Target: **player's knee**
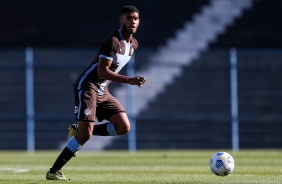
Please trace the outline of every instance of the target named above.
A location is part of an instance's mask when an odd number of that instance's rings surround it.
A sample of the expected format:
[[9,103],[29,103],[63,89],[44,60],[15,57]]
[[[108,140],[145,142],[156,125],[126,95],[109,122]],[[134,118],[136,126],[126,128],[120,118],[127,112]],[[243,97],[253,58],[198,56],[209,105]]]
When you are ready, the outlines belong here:
[[128,122],[127,124],[123,124],[120,128],[119,126],[118,135],[123,135],[129,132],[130,130],[130,125]]
[[86,142],[90,139],[91,139],[92,135],[92,133],[89,133],[85,135],[84,138],[85,143]]
[[79,131],[77,135],[76,134],[76,138],[79,144],[84,145],[90,138],[91,140],[92,134],[93,133],[87,132],[83,133]]
[[90,138],[91,140],[92,134],[91,135],[89,134],[82,136],[81,142],[82,140],[82,145],[86,143]]
[[130,124],[129,124],[125,126],[124,130],[125,134],[129,132],[130,130]]

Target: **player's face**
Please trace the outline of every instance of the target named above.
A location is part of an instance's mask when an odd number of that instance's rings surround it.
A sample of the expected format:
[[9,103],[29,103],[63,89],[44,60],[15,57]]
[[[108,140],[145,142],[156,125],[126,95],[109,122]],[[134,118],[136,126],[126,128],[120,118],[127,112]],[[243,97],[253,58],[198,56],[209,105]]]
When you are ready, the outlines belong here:
[[121,16],[120,20],[121,26],[123,31],[129,34],[134,34],[136,32],[139,25],[139,14],[135,12],[131,12],[127,13]]

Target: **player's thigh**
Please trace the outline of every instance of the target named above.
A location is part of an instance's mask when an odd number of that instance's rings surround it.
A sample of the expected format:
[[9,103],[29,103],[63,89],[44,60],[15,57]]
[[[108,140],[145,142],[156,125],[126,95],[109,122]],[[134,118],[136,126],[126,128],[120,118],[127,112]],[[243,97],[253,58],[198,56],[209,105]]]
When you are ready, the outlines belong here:
[[110,117],[109,120],[113,124],[118,135],[121,135],[126,133],[129,132],[130,128],[130,124],[127,114],[125,112],[121,112],[116,114],[115,114]]
[[130,125],[129,120],[127,116],[123,107],[117,99],[110,94],[107,94],[107,95],[103,97],[103,99],[102,103],[99,103],[96,110],[97,111],[96,115],[99,121],[101,121],[105,119],[108,120],[114,125],[116,133],[119,135],[121,135],[127,133],[130,129]]
[[[102,100],[98,99],[99,103],[97,104],[96,113],[96,114],[98,121],[108,120],[111,121],[110,118],[115,115],[121,113],[125,113],[125,111],[123,107],[117,99],[110,94],[107,94],[101,98]],[[120,120],[125,119],[123,118],[117,118]],[[116,118],[112,118],[113,120],[118,119]]]

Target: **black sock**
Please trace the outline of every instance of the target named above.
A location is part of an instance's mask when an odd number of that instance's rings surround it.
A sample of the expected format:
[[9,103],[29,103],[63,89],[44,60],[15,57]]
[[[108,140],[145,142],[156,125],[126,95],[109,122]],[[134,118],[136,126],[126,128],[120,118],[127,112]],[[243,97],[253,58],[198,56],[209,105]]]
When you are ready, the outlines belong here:
[[107,130],[107,124],[109,123],[103,123],[105,124],[94,125],[94,128],[93,135],[104,136],[109,136],[109,134]]
[[55,172],[62,169],[63,166],[73,157],[74,153],[66,147],[65,147],[62,151],[60,155],[58,157],[50,170],[51,172]]

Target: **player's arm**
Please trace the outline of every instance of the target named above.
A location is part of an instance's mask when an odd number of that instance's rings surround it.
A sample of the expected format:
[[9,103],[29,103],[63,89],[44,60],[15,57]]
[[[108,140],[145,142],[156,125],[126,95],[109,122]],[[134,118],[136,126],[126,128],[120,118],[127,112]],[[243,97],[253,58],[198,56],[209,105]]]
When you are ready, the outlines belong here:
[[112,61],[108,59],[99,57],[99,62],[97,70],[99,78],[101,78],[117,82],[123,83],[127,83],[133,85],[137,85],[140,87],[144,84],[146,83],[146,79],[143,77],[138,76],[131,78],[127,76],[121,75],[114,72],[109,69],[112,63]]

